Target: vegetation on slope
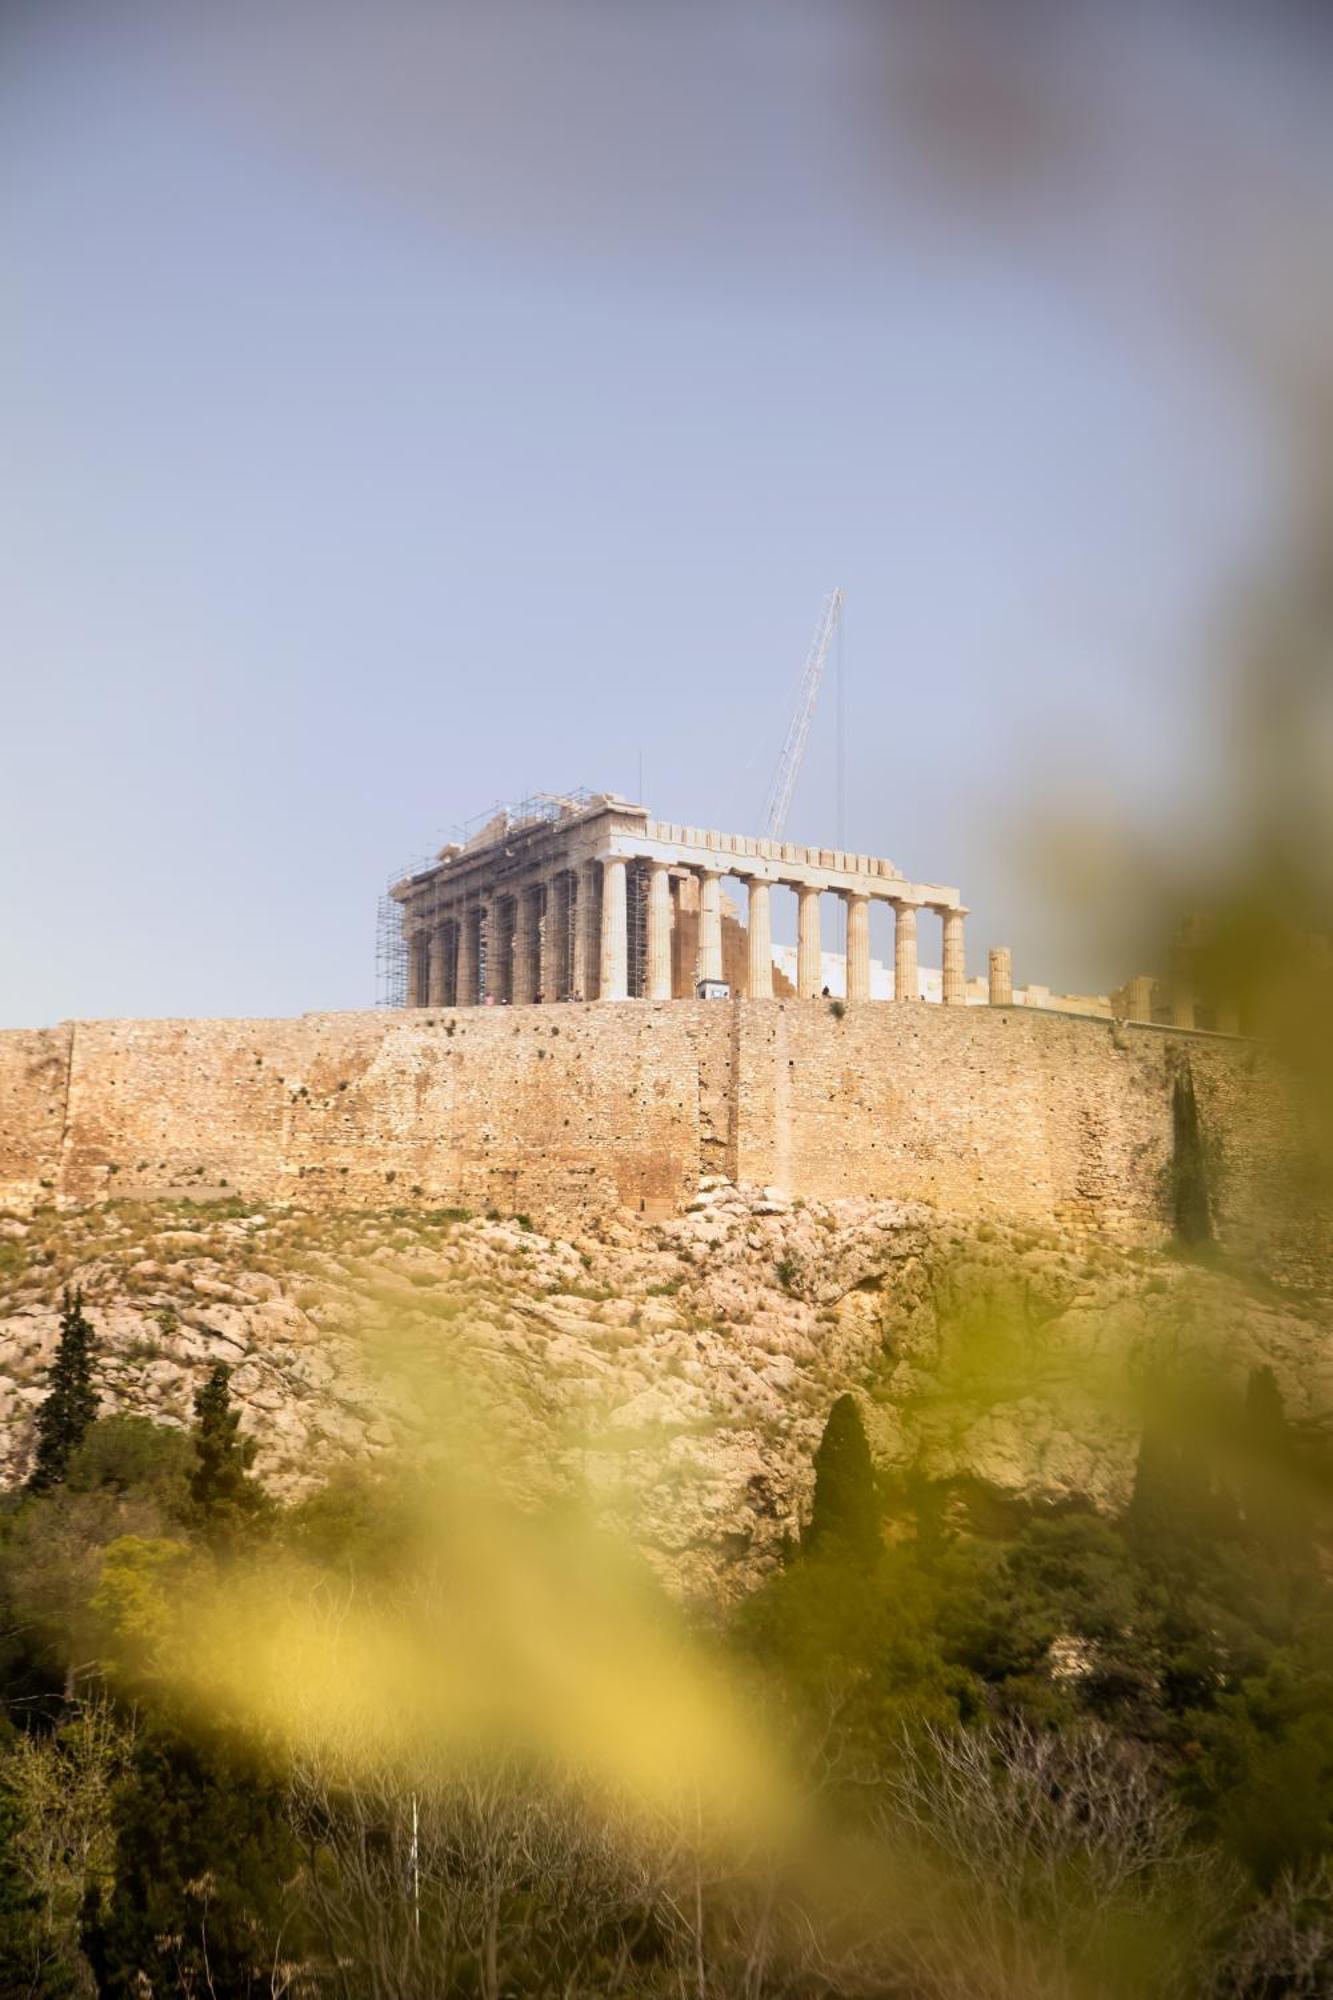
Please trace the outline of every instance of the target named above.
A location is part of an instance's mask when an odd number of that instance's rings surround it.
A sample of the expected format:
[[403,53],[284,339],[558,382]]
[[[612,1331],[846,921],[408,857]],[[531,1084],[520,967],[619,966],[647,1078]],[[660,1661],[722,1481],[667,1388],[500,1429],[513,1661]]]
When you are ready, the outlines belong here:
[[[1286,1418],[1271,1374],[1202,1402],[1187,1380],[1157,1382],[1130,1505],[1117,1521],[1072,1511],[1031,1516],[1002,1538],[963,1533],[927,1483],[875,1474],[855,1397],[830,1404],[804,1545],[723,1623],[692,1628],[570,1496],[517,1509],[490,1478],[497,1439],[441,1429],[423,1450],[336,1478],[284,1507],[263,1502],[222,1369],[198,1393],[191,1432],[115,1413],[89,1422],[58,1480],[9,1498],[0,1546],[7,1732],[0,1755],[0,1990],[37,1995],[868,1994],[960,1996],[1320,1993],[1333,1977],[1333,1601],[1324,1453]],[[70,1340],[96,1363],[96,1323]]]

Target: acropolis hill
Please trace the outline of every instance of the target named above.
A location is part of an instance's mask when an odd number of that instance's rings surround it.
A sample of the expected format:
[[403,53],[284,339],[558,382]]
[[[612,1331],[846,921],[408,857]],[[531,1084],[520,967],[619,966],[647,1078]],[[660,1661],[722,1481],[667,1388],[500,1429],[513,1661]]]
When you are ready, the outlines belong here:
[[[1169,1233],[1175,1080],[1188,1068],[1209,1160],[1215,1228],[1234,1235],[1259,1205],[1290,1135],[1290,1119],[1259,1046],[1236,1038],[1011,1004],[1006,955],[993,954],[989,1004],[966,1005],[962,904],[955,889],[911,882],[887,861],[671,826],[607,796],[500,821],[396,885],[405,1007],[286,1020],[81,1022],[0,1036],[0,1203],[227,1195],[308,1206],[446,1205],[529,1216],[568,1229],[620,1212],[659,1218],[685,1207],[706,1179],[754,1183],[797,1197],[918,1199],[949,1213],[1093,1228],[1124,1240],[1153,1241]],[[847,1002],[820,997],[819,895],[831,891],[847,903]],[[772,887],[796,890],[800,924],[795,990],[777,998],[768,920]],[[875,1002],[869,994],[868,903],[877,897],[895,910],[897,1002]],[[915,917],[925,909],[941,919],[944,1005],[919,1003]],[[724,1001],[679,997],[724,976],[728,933],[745,997]],[[724,915],[719,885],[724,872],[749,882],[749,933]]]
[[[721,1595],[757,1580],[800,1527],[814,1451],[834,1393],[861,1395],[877,1461],[996,1506],[1124,1508],[1135,1470],[1135,1425],[1070,1406],[1068,1371],[1117,1352],[1132,1364],[1195,1325],[1219,1368],[1271,1367],[1288,1408],[1333,1426],[1324,1323],[1310,1304],[1321,1243],[1290,1172],[1301,1119],[1264,1044],[1186,1024],[1216,1020],[1183,976],[1162,992],[1145,979],[1100,1004],[1010,988],[1007,953],[991,953],[987,981],[967,981],[959,892],[910,880],[887,861],[666,825],[620,800],[581,798],[504,816],[395,881],[380,924],[387,1007],[282,1020],[81,1021],[0,1035],[0,1487],[27,1476],[34,1408],[54,1349],[60,1284],[83,1285],[105,1344],[101,1378],[109,1407],[187,1423],[203,1368],[224,1359],[267,1480],[294,1494],[337,1464],[372,1458],[414,1433],[363,1349],[381,1311],[426,1364],[487,1385],[541,1478],[592,1478],[675,1589]],[[1051,1378],[949,1428],[951,1328],[963,1297],[1028,1328]],[[1190,1124],[1212,1235],[1240,1272],[1298,1281],[1264,1301],[1246,1276],[1170,1256]],[[767,936],[771,903],[794,891],[799,933],[789,979]],[[872,900],[893,906],[893,966],[878,969],[866,946]],[[749,885],[744,918],[721,889],[726,875]]]

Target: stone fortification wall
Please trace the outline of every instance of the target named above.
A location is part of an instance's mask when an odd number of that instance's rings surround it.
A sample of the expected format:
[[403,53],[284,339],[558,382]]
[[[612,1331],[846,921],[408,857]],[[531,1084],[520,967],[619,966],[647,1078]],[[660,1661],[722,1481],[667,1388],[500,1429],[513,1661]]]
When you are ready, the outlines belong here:
[[850,1007],[839,1021],[825,1008],[801,1004],[739,1008],[735,1064],[746,1085],[737,1100],[736,1177],[828,1199],[864,1194],[922,1200],[959,1215],[993,1214],[1040,1223],[1092,1225],[1130,1240],[1160,1233],[1173,1213],[1174,1081],[1187,1068],[1194,1088],[1214,1218],[1219,1234],[1236,1244],[1291,1221],[1292,1170],[1303,1144],[1299,1118],[1275,1063],[1253,1042],[1012,1008]]
[[82,1021],[47,1035],[0,1035],[0,1202],[27,1202],[48,1186],[67,1201],[235,1193],[269,1201],[362,1206],[419,1200],[576,1221],[626,1205],[663,1214],[684,1202],[696,1184],[700,1151],[700,1038],[725,1026],[705,1009],[667,1005],[653,1008],[565,1007],[309,1016],[289,1021]]
[[1086,1222],[1128,1237],[1159,1233],[1170,1216],[1173,1078],[1187,1059],[1194,1081],[1219,1224],[1238,1234],[1268,1194],[1293,1144],[1293,1115],[1265,1059],[1252,1043],[1010,1009],[863,1006],[838,1016],[816,1001],[558,1006],[327,1015],[275,1021],[82,1022],[47,1032],[0,1034],[0,1203],[236,1192],[259,1200],[358,1205],[418,1201],[529,1213],[554,1225],[574,1225],[623,1206],[659,1215],[687,1201],[702,1173],[720,1173],[820,1198],[864,1195],[922,1199],[959,1214]]
[[70,1023],[48,1030],[0,1032],[0,1203],[25,1205],[45,1197],[54,1189],[61,1163],[73,1033]]

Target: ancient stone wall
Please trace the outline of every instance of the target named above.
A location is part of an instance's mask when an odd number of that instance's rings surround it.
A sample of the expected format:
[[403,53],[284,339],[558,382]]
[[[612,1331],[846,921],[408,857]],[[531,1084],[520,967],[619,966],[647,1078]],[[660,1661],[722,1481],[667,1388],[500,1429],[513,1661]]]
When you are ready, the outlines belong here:
[[1188,1061],[1197,1098],[1221,1233],[1237,1237],[1272,1199],[1292,1150],[1295,1117],[1267,1061],[1253,1043],[1025,1011],[877,1005],[835,1011],[819,1002],[676,1002],[320,1015],[280,1021],[132,1021],[79,1023],[46,1032],[0,1034],[0,1203],[238,1193],[262,1200],[357,1206],[415,1201],[499,1210],[571,1226],[622,1207],[659,1215],[687,1201],[702,1173],[722,1173],[818,1198],[866,1195],[924,1199],[954,1213],[1091,1224],[1127,1238],[1160,1235],[1170,1219],[1173,1078]]
[[729,1027],[715,1012],[669,1005],[610,1009],[587,1006],[325,1015],[273,1021],[131,1021],[78,1023],[49,1037],[0,1035],[0,1201],[25,1202],[47,1181],[68,1201],[237,1192],[263,1200],[358,1205],[414,1201],[535,1213],[572,1222],[622,1206],[663,1214],[683,1202],[696,1184],[700,1151],[700,1039]]
[[736,1176],[824,1199],[861,1195],[919,1199],[964,1216],[987,1213],[1048,1223],[1095,1226],[1127,1239],[1158,1235],[1170,1222],[1173,1191],[1173,1087],[1185,1065],[1195,1086],[1214,1218],[1220,1237],[1237,1244],[1291,1224],[1293,1165],[1303,1151],[1299,1117],[1274,1062],[1255,1043],[1026,1010],[880,1006],[849,1007],[840,1020],[827,1007],[798,1003],[739,1008],[735,1063],[744,1084],[737,1103]]
[[0,1203],[26,1205],[49,1196],[59,1174],[70,1068],[71,1025],[65,1024],[50,1030],[0,1032]]

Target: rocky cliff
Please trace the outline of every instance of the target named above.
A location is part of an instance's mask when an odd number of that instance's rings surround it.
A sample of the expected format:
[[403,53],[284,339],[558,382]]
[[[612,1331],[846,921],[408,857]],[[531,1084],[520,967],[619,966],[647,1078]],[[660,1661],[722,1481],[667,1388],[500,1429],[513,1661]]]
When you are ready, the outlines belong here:
[[1280,1290],[1220,1264],[1202,1265],[1058,1231],[955,1220],[921,1204],[878,1201],[801,1202],[719,1181],[670,1221],[612,1220],[577,1238],[541,1235],[523,1217],[479,1219],[448,1210],[319,1214],[227,1203],[120,1204],[0,1219],[0,1469],[10,1485],[23,1478],[66,1281],[80,1284],[99,1335],[102,1406],[187,1423],[194,1391],[214,1359],[226,1359],[265,1480],[283,1494],[432,1434],[434,1403],[465,1404],[535,1484],[583,1484],[644,1547],[673,1589],[710,1596],[743,1588],[777,1560],[807,1507],[812,1452],[834,1396],[856,1390],[887,1487],[907,1510],[925,1493],[981,1531],[1029,1509],[1122,1509],[1131,1491],[1140,1432],[1159,1366],[1194,1358],[1208,1383],[1242,1386],[1253,1368],[1272,1368],[1290,1418],[1311,1429],[1333,1427],[1333,1360],[1326,1300]]

